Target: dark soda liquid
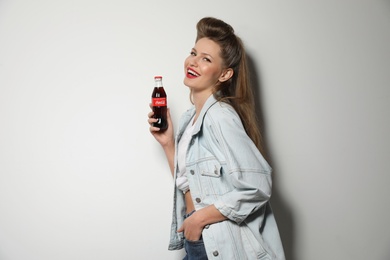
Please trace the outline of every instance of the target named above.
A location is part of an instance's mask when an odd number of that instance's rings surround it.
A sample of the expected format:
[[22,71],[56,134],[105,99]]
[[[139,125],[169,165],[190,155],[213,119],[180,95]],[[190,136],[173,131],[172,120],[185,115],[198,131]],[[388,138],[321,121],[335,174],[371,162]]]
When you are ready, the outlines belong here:
[[160,131],[164,131],[168,128],[167,115],[167,108],[166,95],[165,91],[163,87],[155,87],[153,92],[152,95],[152,109],[154,113],[153,118],[155,118],[159,120],[152,125],[156,127],[160,128]]

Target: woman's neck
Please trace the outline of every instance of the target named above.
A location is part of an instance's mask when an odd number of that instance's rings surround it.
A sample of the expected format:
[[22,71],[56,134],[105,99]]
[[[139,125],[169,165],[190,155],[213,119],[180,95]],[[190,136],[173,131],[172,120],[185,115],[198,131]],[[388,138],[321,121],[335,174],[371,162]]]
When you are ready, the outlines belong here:
[[196,93],[192,93],[192,98],[195,108],[195,115],[194,122],[196,121],[206,101],[212,94],[211,92],[200,92]]

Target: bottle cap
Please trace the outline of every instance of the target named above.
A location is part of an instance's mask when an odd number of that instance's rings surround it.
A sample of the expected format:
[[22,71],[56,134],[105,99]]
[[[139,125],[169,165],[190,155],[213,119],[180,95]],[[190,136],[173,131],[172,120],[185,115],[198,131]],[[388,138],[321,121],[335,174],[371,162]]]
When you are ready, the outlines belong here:
[[155,76],[154,79],[162,79],[162,76]]

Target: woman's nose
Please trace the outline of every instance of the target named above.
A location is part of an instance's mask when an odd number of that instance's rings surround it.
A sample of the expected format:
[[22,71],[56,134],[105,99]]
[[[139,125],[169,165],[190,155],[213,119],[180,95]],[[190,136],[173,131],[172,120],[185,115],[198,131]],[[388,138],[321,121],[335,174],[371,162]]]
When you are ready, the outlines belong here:
[[197,59],[198,58],[193,56],[191,57],[190,57],[189,61],[189,65],[194,67],[197,66],[198,62]]

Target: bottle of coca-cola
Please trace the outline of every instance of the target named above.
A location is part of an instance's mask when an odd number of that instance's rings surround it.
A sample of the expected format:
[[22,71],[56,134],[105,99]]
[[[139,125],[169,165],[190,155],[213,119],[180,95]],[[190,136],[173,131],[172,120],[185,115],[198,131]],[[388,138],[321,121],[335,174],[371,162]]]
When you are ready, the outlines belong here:
[[159,120],[152,125],[155,127],[159,127],[161,132],[162,131],[166,130],[168,126],[167,117],[167,98],[162,82],[162,76],[155,76],[154,78],[155,82],[155,86],[151,98],[152,96],[152,106],[154,114],[152,118],[155,118]]

